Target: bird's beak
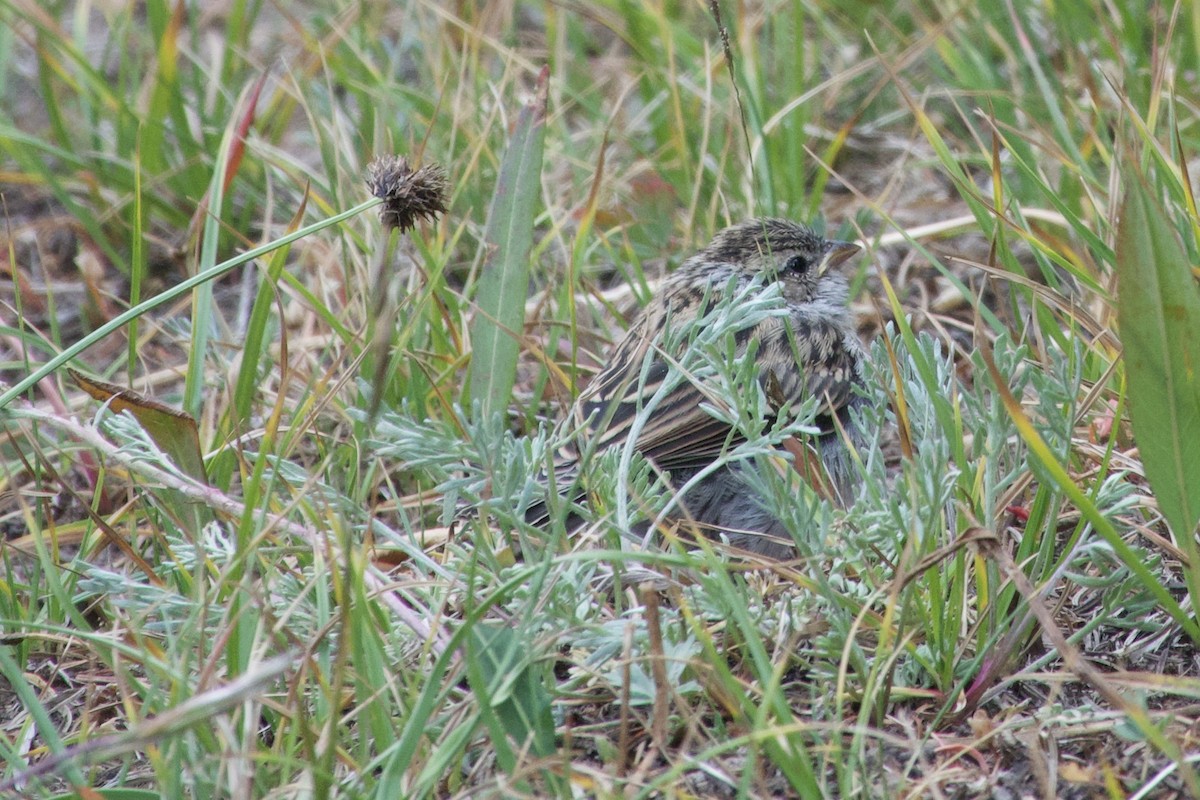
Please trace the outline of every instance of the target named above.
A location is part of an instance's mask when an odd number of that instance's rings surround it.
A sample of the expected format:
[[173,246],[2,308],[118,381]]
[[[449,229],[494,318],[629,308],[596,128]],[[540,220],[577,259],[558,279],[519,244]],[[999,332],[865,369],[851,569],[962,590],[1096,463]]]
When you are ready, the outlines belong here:
[[859,252],[861,248],[858,244],[840,241],[827,241],[825,256],[818,268],[818,275],[824,274],[829,268],[837,266]]

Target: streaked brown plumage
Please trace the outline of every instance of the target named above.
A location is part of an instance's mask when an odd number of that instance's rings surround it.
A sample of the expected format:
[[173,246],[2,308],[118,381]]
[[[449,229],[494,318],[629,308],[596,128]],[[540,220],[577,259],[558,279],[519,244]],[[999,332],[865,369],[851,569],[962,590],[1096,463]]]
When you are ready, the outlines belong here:
[[[727,228],[665,280],[657,297],[634,319],[624,338],[615,346],[601,372],[589,384],[573,406],[571,422],[585,431],[578,451],[623,446],[638,412],[668,374],[671,355],[660,352],[663,327],[702,317],[730,289],[743,290],[760,275],[764,286],[777,282],[790,312],[785,316],[771,316],[753,327],[733,333],[739,355],[756,340],[759,380],[776,411],[788,403],[793,410],[810,395],[819,399],[817,450],[836,496],[848,500],[856,484],[848,448],[831,420],[836,415],[848,439],[857,446],[865,437],[848,410],[861,400],[853,388],[861,379],[861,349],[847,307],[846,278],[830,269],[857,252],[858,246],[824,239],[805,226],[781,219],[755,219]],[[684,380],[666,396],[638,434],[635,447],[660,470],[670,473],[672,485],[680,487],[738,442],[739,434],[701,408],[712,389]],[[747,488],[742,472],[752,466],[733,462],[689,488],[681,500],[687,516],[711,535],[724,533],[735,545],[779,559],[791,553],[790,538],[782,525]],[[651,359],[646,381],[639,385],[645,359]],[[575,467],[569,461],[562,466],[558,482]],[[545,513],[542,508],[531,510],[531,520]]]

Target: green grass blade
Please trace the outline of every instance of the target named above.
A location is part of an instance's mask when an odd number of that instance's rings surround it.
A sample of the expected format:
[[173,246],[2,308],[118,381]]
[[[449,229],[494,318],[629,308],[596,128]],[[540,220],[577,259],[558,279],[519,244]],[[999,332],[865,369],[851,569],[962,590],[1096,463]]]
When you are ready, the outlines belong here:
[[[33,718],[38,733],[45,743],[44,748],[55,756],[60,755],[66,750],[66,745],[57,733],[58,729],[48,709],[43,705],[34,689],[25,678],[25,672],[14,657],[10,648],[0,648],[0,673],[4,678],[21,707]],[[86,780],[77,765],[67,762],[64,766],[65,777],[76,786],[86,786]]]
[[356,206],[222,262],[183,281],[115,317],[92,333],[69,347],[0,394],[0,411],[33,386],[109,335],[151,310],[162,306],[198,287],[215,280],[235,268],[281,247],[350,218],[378,205],[380,201],[375,197]]

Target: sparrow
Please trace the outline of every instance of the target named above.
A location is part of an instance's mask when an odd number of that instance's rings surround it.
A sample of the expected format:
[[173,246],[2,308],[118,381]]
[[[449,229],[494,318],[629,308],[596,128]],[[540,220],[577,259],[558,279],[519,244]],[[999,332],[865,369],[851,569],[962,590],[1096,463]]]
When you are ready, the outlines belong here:
[[[635,448],[678,490],[746,437],[701,406],[712,401],[712,387],[691,379],[678,380],[635,433],[635,419],[669,374],[676,359],[662,349],[667,330],[699,319],[724,300],[777,285],[788,313],[770,316],[751,326],[730,332],[738,356],[752,351],[756,376],[774,414],[798,409],[803,401],[815,396],[818,407],[811,450],[793,446],[798,470],[824,486],[825,494],[844,505],[852,499],[858,482],[852,451],[866,443],[867,435],[853,409],[865,400],[856,389],[863,383],[863,349],[848,308],[848,281],[834,268],[860,250],[856,244],[825,239],[805,225],[782,219],[760,218],[727,227],[665,279],[649,304],[635,317],[602,368],[577,398],[565,422],[580,432],[555,469],[555,483],[566,487],[575,482],[580,454],[622,447],[633,434]],[[782,523],[747,484],[746,471],[757,468],[751,460],[732,461],[685,489],[674,516],[712,538],[725,537],[731,545],[769,558],[784,559],[794,555],[792,539]],[[547,520],[545,503],[537,503],[525,517],[538,524]],[[814,462],[823,467],[813,477]]]

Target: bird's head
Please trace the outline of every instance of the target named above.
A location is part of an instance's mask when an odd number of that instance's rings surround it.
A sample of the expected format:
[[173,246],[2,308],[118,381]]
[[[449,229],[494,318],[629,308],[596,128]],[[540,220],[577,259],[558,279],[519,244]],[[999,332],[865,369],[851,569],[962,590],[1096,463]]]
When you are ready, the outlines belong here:
[[817,295],[824,281],[833,281],[844,287],[844,279],[829,269],[843,262],[860,250],[859,245],[824,238],[807,226],[783,219],[761,218],[740,223],[720,231],[708,246],[698,254],[695,260],[730,265],[750,277],[761,275],[768,281],[780,281],[785,298],[792,303],[808,302]]

